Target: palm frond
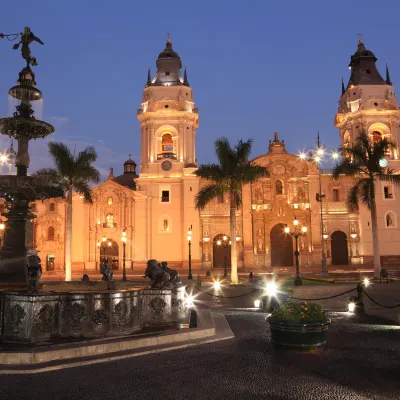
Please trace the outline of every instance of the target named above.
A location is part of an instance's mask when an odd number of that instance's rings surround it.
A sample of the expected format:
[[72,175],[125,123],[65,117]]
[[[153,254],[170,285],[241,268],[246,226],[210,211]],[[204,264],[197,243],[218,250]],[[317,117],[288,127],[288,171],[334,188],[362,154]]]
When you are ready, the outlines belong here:
[[266,167],[255,164],[246,163],[244,164],[238,165],[235,171],[235,179],[239,181],[243,184],[250,183],[264,176],[268,176],[269,172]]
[[90,188],[87,182],[83,181],[82,181],[74,184],[74,189],[80,194],[84,196],[84,201],[91,204],[94,202],[93,201]]
[[49,153],[52,157],[59,175],[63,176],[71,173],[74,169],[74,157],[68,147],[64,143],[50,142],[48,145],[49,149]]
[[230,173],[235,167],[237,162],[235,153],[230,144],[228,139],[225,137],[221,137],[215,141],[215,148],[216,154],[220,164],[221,170],[225,173]]
[[353,176],[361,173],[364,172],[361,166],[347,159],[343,159],[335,165],[333,169],[332,176],[337,181],[340,177],[340,175],[348,175]]
[[215,184],[208,184],[201,188],[195,197],[195,205],[196,209],[202,210],[206,207],[208,203],[219,195],[225,193],[223,192],[227,191],[223,186],[213,183]]
[[218,164],[203,164],[195,171],[195,175],[201,178],[216,181],[220,181],[226,178],[221,168]]
[[33,174],[33,176],[41,177],[42,176],[54,178],[59,178],[59,175],[56,169],[52,168],[42,168],[44,169],[40,169]]
[[97,157],[97,153],[94,147],[93,146],[89,146],[82,151],[78,153],[78,155],[76,158],[76,165],[78,168],[83,167],[92,163],[96,161]]
[[97,183],[100,181],[100,175],[99,171],[93,166],[91,165],[87,165],[83,167],[76,170],[77,174],[73,177],[73,182],[82,180],[83,181]]
[[237,144],[235,146],[234,150],[236,154],[237,161],[239,164],[242,163],[247,163],[251,152],[253,141],[253,139],[248,139],[247,141],[239,140]]
[[378,176],[377,176],[380,181],[393,183],[394,184],[400,186],[400,174],[396,174],[394,170],[390,169],[389,169],[385,172],[380,173]]
[[359,190],[359,185],[358,183],[355,185],[349,190],[347,200],[347,205],[350,212],[354,212],[358,210],[359,206],[359,198],[358,194]]
[[373,181],[369,178],[360,178],[356,183],[349,191],[347,199],[347,204],[349,211],[353,212],[358,210],[360,201],[370,209],[371,207],[372,194],[374,193],[374,188],[371,189],[371,182],[373,186]]

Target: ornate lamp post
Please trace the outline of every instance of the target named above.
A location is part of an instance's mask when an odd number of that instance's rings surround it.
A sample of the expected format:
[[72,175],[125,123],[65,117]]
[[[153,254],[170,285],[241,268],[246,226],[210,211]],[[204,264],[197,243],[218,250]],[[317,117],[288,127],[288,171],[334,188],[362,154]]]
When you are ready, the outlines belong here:
[[322,193],[321,170],[321,163],[327,150],[333,151],[330,155],[333,160],[337,160],[339,158],[339,154],[336,150],[324,148],[320,142],[320,137],[318,132],[317,141],[317,148],[305,149],[299,156],[302,160],[306,159],[305,151],[309,151],[310,156],[309,160],[313,160],[318,167],[318,180],[319,190],[316,194],[316,199],[320,204],[320,220],[321,242],[321,276],[328,276],[328,273],[326,265],[325,242],[324,233],[323,208],[322,200],[326,197],[326,193]]
[[[222,238],[222,240],[217,240],[217,245],[225,248],[229,246],[231,243],[226,235],[225,234]],[[228,256],[224,255],[224,273],[223,278],[227,278],[228,277],[227,272],[227,257]]]
[[193,278],[192,273],[191,254],[191,249],[192,231],[192,224],[188,230],[187,238],[188,242],[188,260],[189,266],[188,279],[192,280]]
[[127,280],[126,273],[126,245],[127,239],[126,234],[126,230],[124,229],[122,233],[121,242],[122,240],[123,248],[123,275],[122,280],[125,281]]
[[296,275],[294,283],[297,287],[298,286],[302,285],[302,280],[300,276],[299,265],[299,259],[298,238],[301,236],[305,236],[307,232],[307,227],[304,225],[300,230],[299,227],[299,222],[296,217],[293,222],[294,228],[292,232],[288,226],[285,227],[285,233],[289,234],[295,238],[295,245],[296,249],[294,253],[295,257],[296,271]]

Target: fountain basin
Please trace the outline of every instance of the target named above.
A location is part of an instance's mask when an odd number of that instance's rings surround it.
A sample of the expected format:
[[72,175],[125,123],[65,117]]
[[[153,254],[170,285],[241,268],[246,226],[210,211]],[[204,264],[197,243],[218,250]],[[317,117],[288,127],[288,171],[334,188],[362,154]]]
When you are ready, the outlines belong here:
[[96,338],[117,335],[134,333],[147,326],[160,327],[187,320],[187,310],[184,306],[184,297],[185,287],[182,285],[171,290],[148,288],[134,288],[114,290],[79,290],[67,292],[42,292],[34,294],[12,291],[1,292],[0,312],[1,316],[0,339],[5,344],[13,344],[18,343],[33,344],[50,342],[59,339]]

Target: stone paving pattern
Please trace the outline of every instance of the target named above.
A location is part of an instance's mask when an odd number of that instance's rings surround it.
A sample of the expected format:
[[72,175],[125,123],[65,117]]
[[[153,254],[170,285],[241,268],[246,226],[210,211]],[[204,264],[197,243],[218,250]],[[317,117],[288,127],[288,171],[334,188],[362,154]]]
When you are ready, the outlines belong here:
[[[367,316],[360,318],[345,312],[347,296],[324,302],[333,321],[327,333],[327,344],[322,348],[309,352],[280,350],[273,348],[270,342],[270,333],[265,321],[267,314],[249,310],[235,310],[228,307],[249,307],[258,295],[247,296],[237,299],[219,299],[203,294],[198,297],[200,307],[220,308],[225,315],[235,335],[235,339],[163,353],[33,375],[0,375],[0,399],[23,400],[66,399],[155,399],[277,399],[350,399],[400,399],[400,326],[394,323],[400,312],[400,308],[388,310],[374,306],[366,301]],[[385,304],[399,302],[400,282],[373,285],[369,291],[377,300]],[[338,293],[356,285],[305,286],[296,289],[296,296],[313,297]],[[251,286],[242,286],[235,289],[220,289],[225,295],[233,295],[251,291]]]
[[333,314],[334,321],[327,334],[328,343],[324,348],[309,352],[296,352],[273,349],[269,340],[270,336],[265,320],[266,314],[257,312],[225,310],[225,314],[235,334],[236,339],[174,351],[90,366],[68,369],[35,375],[0,375],[0,399],[22,400],[67,399],[164,399],[298,399],[400,399],[400,344],[399,340],[400,328],[381,325],[371,325],[348,321],[347,315]]

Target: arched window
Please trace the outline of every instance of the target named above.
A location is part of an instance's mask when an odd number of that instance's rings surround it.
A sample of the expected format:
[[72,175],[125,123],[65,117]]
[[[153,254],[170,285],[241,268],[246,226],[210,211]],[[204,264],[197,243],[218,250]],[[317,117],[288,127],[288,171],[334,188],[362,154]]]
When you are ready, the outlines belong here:
[[162,136],[162,152],[172,152],[174,151],[173,144],[173,139],[171,134],[169,133],[167,133]]
[[55,234],[54,227],[50,226],[48,229],[48,233],[47,237],[48,241],[54,241]]
[[107,202],[108,205],[112,205],[113,203],[113,198],[112,197],[108,197]]
[[106,214],[106,227],[114,227],[114,219],[113,214]]
[[53,203],[51,203],[49,207],[49,211],[55,211],[55,204]]
[[278,195],[282,195],[283,193],[283,185],[281,181],[279,180],[277,180],[275,186],[277,196]]
[[388,228],[393,228],[397,227],[397,220],[396,215],[392,212],[388,212],[385,217],[385,226]]

